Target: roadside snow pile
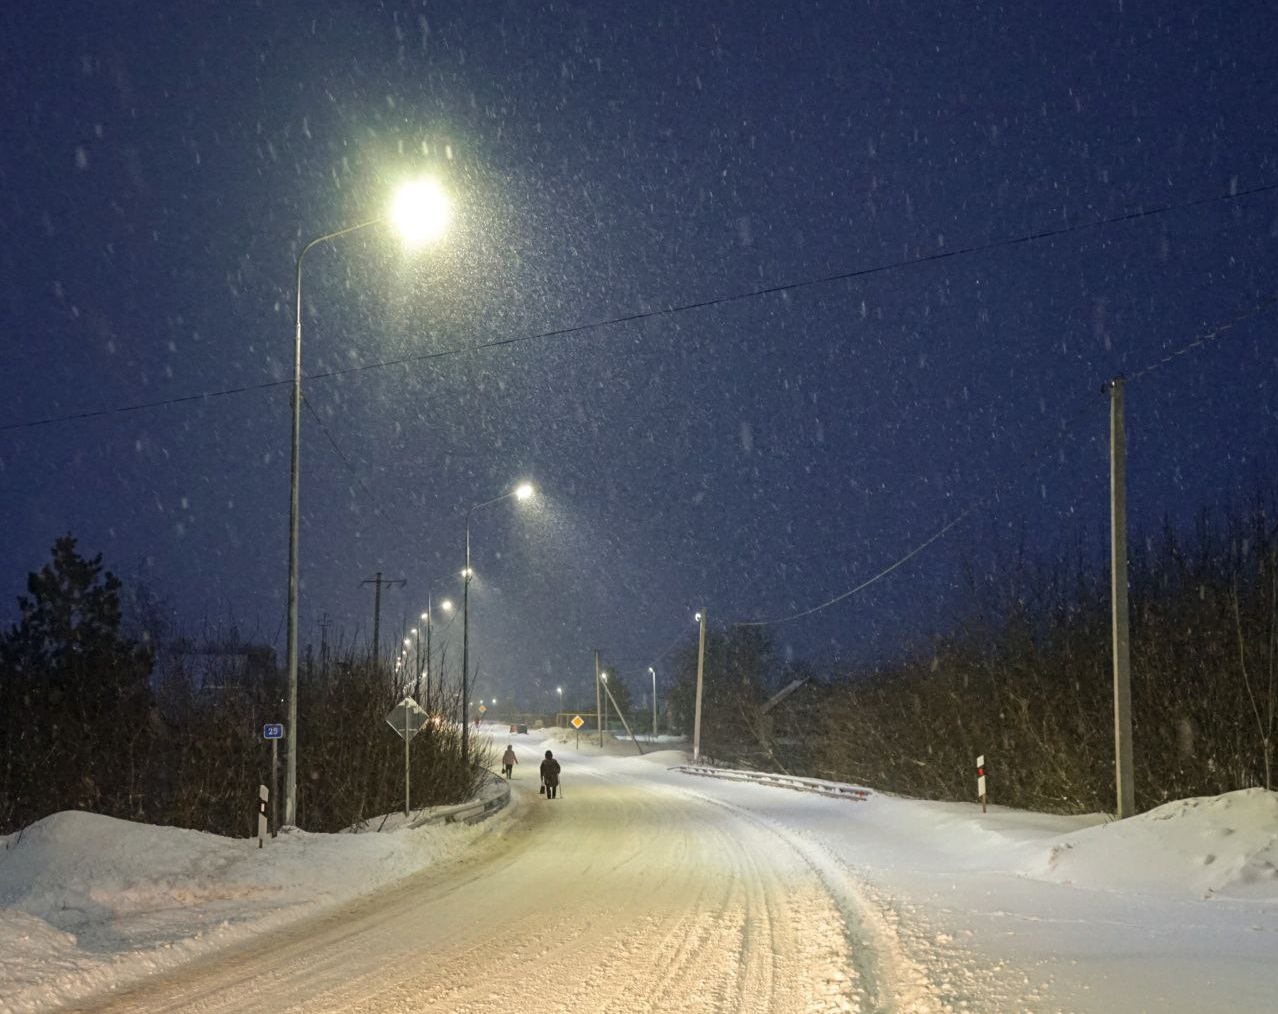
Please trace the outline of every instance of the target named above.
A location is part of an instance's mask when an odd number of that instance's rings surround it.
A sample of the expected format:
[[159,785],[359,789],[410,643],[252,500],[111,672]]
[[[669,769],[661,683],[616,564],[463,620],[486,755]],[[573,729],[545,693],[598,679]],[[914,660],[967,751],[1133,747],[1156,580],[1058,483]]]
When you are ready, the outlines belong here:
[[[11,1014],[37,1010],[171,966],[201,952],[373,890],[415,872],[464,847],[485,830],[461,825],[372,833],[328,835],[293,831],[258,847],[257,839],[233,839],[191,830],[143,825],[85,812],[61,812],[0,841],[0,1012]],[[404,821],[387,821],[387,830]]]
[[1187,895],[1204,898],[1219,896],[1278,902],[1278,794],[1255,788],[1214,796],[1175,801],[1129,819],[1084,830],[1058,839],[1025,870],[1029,876],[1082,887],[1148,894]]

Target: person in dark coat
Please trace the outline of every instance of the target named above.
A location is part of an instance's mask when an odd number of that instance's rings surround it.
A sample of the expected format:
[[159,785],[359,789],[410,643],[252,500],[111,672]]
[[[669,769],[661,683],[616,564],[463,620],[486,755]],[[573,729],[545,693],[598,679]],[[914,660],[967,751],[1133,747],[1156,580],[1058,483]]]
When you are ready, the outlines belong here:
[[559,762],[553,758],[552,751],[548,750],[545,753],[545,759],[541,762],[540,769],[541,779],[545,789],[546,798],[552,799],[556,797],[559,782],[560,768]]
[[512,745],[508,745],[502,759],[503,773],[507,779],[511,778],[513,774],[513,767],[517,762],[517,758]]

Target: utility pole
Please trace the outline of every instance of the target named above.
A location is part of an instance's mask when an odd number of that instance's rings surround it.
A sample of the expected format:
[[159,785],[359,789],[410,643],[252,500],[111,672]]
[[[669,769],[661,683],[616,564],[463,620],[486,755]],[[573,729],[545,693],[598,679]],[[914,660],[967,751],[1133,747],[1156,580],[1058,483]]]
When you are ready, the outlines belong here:
[[[431,709],[431,636],[433,624],[433,612],[431,594],[428,588],[428,603],[426,625],[426,652],[425,667],[426,689],[426,708],[429,713]],[[442,698],[442,687],[441,689],[441,700]]]
[[402,587],[406,585],[406,579],[399,579],[395,580],[383,579],[382,572],[376,572],[374,579],[361,580],[361,586],[372,584],[375,588],[374,623],[372,656],[374,669],[378,668],[379,660],[380,619],[381,601],[381,590],[383,585],[390,587]]
[[1126,502],[1126,458],[1124,412],[1124,378],[1118,376],[1109,383],[1111,416],[1110,437],[1111,467],[1111,582],[1115,763],[1117,808],[1118,820],[1135,814],[1132,739],[1130,653],[1128,597]]
[[599,743],[601,750],[603,747],[603,731],[602,716],[600,668],[600,654],[597,648],[594,652],[595,681],[596,691],[596,719],[599,732]]
[[698,764],[700,752],[700,738],[702,707],[705,641],[706,632],[706,611],[704,607],[695,615],[699,625],[699,641],[694,719],[693,762]]

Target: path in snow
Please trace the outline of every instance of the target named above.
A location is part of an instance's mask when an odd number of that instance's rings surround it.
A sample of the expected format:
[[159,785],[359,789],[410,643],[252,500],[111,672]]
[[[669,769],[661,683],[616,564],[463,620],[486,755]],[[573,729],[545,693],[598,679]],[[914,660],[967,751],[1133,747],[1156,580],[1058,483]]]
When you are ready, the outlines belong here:
[[483,1012],[542,1011],[725,1011],[796,1012],[876,1009],[879,1005],[857,978],[843,916],[810,858],[777,831],[744,814],[673,787],[593,765],[577,764],[565,758],[566,799],[547,801],[536,794],[531,765],[520,767],[509,828],[476,847],[465,862],[447,864],[356,904],[257,939],[105,1000],[71,1006],[71,1010],[228,1012],[415,1011]]

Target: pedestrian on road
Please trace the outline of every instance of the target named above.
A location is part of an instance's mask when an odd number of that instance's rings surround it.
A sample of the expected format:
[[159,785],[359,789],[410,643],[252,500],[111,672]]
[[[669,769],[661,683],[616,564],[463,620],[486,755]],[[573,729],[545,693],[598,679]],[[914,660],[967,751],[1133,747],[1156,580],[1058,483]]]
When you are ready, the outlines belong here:
[[503,769],[504,776],[509,780],[513,774],[513,767],[517,762],[517,758],[512,745],[508,745],[502,759]]
[[555,799],[559,783],[560,766],[558,761],[554,759],[551,750],[546,750],[545,757],[540,766],[540,772],[545,794],[548,799]]

